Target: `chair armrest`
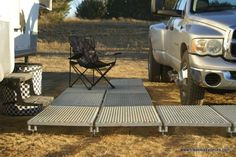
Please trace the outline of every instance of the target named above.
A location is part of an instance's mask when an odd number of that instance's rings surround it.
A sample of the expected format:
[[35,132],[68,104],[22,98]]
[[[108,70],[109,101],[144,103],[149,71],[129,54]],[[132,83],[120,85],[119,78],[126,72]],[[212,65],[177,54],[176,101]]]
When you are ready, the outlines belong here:
[[95,52],[100,56],[98,57],[104,57],[115,56],[115,57],[122,54],[121,52],[114,53],[110,54],[105,54],[98,51]]
[[82,55],[78,53],[74,54],[74,55],[69,57],[68,59],[70,60],[79,59]]
[[113,55],[115,56],[123,54],[120,52],[115,53]]

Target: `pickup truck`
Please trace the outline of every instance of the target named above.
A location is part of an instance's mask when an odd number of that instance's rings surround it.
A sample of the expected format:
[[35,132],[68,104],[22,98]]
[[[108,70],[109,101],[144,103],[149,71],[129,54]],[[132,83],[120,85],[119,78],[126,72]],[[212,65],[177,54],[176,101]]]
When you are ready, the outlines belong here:
[[177,0],[174,8],[167,11],[164,0],[151,0],[151,10],[154,15],[165,16],[169,17],[168,20],[155,24],[151,25],[149,29],[149,34],[150,48],[148,66],[148,75],[150,81],[166,82],[170,81],[170,78],[176,82],[180,90],[181,105],[201,105],[203,102],[205,90],[209,89],[212,91],[232,91],[236,90],[236,0]]

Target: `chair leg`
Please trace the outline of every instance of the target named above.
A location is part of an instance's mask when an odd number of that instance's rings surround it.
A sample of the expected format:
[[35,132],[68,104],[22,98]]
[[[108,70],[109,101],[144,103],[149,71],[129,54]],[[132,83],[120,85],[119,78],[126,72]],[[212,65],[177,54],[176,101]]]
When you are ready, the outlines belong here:
[[[70,85],[73,86],[80,78],[81,81],[85,86],[88,90],[91,90],[92,86],[93,83],[84,75],[85,73],[88,69],[86,69],[82,72],[74,65],[72,65],[73,68],[75,72],[79,75],[76,79],[77,80],[73,80],[75,81]],[[86,84],[85,79],[90,85],[90,86]]]
[[93,68],[93,83],[94,85],[95,77],[95,72]]
[[113,65],[107,69],[108,70],[103,73],[102,73],[100,69],[98,69],[100,74],[101,74],[101,78],[105,79],[108,84],[114,89],[116,87],[104,76],[108,73],[106,72],[110,72],[108,71],[115,65]]
[[[115,87],[105,76],[114,65],[115,64],[109,65],[111,66],[107,68],[105,72],[103,72],[98,68],[92,69],[93,71],[92,82],[84,75],[85,73],[88,69],[85,69],[82,73],[76,66],[76,65],[71,64],[70,67],[69,82],[69,86],[71,87],[80,79],[81,81],[89,91],[90,90],[103,78],[112,88],[116,88]],[[72,78],[71,74],[72,70],[71,67],[72,67],[74,71],[78,74],[78,76],[72,83]],[[100,77],[99,78],[95,80],[95,69],[100,75]]]
[[69,87],[73,87],[71,85],[71,65],[69,65]]
[[[70,58],[69,64],[69,87],[72,87],[71,82],[71,71],[72,73],[71,68],[72,64],[71,66],[71,60]],[[72,47],[70,45],[70,57],[71,59],[72,54]]]
[[[70,70],[69,83],[69,87],[71,87],[79,80],[78,76],[71,84],[72,79],[71,81],[72,77],[71,79],[71,71],[72,73],[71,68],[70,66]],[[76,70],[76,67],[73,65],[71,65],[75,72],[78,73]]]
[[[70,67],[69,72],[70,70],[69,75],[69,87],[71,87],[81,78],[77,77],[72,83],[72,75],[71,77],[72,73],[71,66],[73,68],[76,73],[80,75],[81,73],[76,67],[75,65],[70,65]],[[85,73],[84,71],[83,73]]]
[[111,65],[103,74],[102,71],[98,68],[96,68],[96,71],[101,75],[99,79],[97,79],[95,83],[94,82],[92,86],[95,86],[103,77],[104,81],[105,79],[107,83],[113,88],[115,88],[115,87],[105,76],[114,65]]

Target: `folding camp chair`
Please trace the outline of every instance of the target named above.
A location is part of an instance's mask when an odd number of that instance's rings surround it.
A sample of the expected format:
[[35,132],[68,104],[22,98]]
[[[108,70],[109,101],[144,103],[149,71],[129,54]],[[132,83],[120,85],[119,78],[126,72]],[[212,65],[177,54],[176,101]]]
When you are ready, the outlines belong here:
[[[110,62],[104,62],[100,60],[95,49],[95,42],[93,38],[91,37],[86,37],[74,36],[74,35],[69,37],[70,46],[69,69],[69,86],[71,87],[79,80],[81,80],[88,90],[91,90],[102,78],[113,88],[115,88],[115,86],[111,84],[111,82],[107,79],[105,75],[109,72],[116,63],[116,55],[120,53],[117,53],[113,54],[114,58],[114,61]],[[91,69],[93,74],[92,77],[92,82],[86,75],[87,69]],[[72,83],[72,67],[75,72],[76,72],[77,76],[75,80]],[[95,79],[95,72],[97,72],[100,76],[99,78]],[[81,68],[82,66],[84,70],[80,70],[77,66],[78,64]]]

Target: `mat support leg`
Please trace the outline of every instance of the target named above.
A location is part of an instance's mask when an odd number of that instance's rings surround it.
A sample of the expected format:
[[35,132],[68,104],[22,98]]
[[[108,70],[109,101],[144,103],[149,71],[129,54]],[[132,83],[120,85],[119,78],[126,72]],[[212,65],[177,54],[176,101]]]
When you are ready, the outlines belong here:
[[95,133],[99,133],[99,127],[95,127],[95,131],[94,129]]
[[94,127],[90,127],[90,133],[93,135],[91,136],[95,136],[96,133]]
[[234,137],[233,136],[234,129],[230,127],[227,128],[227,132],[228,132],[230,137]]
[[34,126],[34,130],[36,133],[37,129],[37,126]]
[[93,133],[93,129],[94,131],[93,127],[90,127],[90,133]]
[[97,127],[93,128],[95,127],[90,127],[90,131],[93,135],[94,136],[97,134],[95,133],[99,133],[99,128]]
[[28,125],[28,131],[31,131],[31,125]]
[[100,128],[96,127],[95,128],[93,131],[93,136],[97,135],[95,134],[98,133],[99,133],[99,129]]
[[236,127],[234,125],[232,128],[232,133],[236,133]]
[[161,127],[160,125],[159,130],[160,133],[161,131],[162,135],[166,135],[164,134],[168,132],[168,127],[167,126]]
[[37,126],[34,126],[28,125],[28,131],[35,132],[37,131]]

